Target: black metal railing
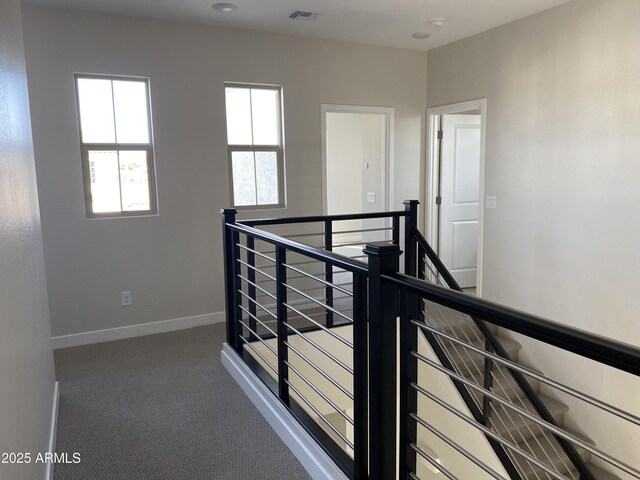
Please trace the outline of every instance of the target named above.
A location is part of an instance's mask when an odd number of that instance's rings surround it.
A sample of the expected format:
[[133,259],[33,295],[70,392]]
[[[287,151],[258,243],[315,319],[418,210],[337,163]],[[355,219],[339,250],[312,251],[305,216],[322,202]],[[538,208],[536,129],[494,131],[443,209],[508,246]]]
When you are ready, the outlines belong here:
[[265,219],[237,221],[235,210],[223,210],[228,337],[227,341],[318,441],[350,478],[368,478],[368,450],[377,446],[370,440],[369,419],[377,407],[369,402],[369,388],[376,388],[376,381],[369,381],[368,276],[367,256],[361,249],[374,239],[398,245],[401,235],[401,222],[410,212],[404,211],[365,214]]
[[[515,381],[511,388],[517,391],[521,407],[532,406],[536,413],[546,422],[558,428],[558,424],[540,397],[521,372],[511,369],[500,369],[497,373],[495,362],[488,356],[483,356],[482,361],[482,386],[485,391],[492,391],[495,373],[504,381],[509,382],[511,378]],[[485,351],[492,353],[510,362],[512,358],[487,323],[475,317],[467,315],[457,315],[457,329],[450,328],[453,335],[468,342],[476,340],[482,343]],[[419,231],[415,230],[412,234],[417,242],[419,265],[418,277],[459,292],[463,290]],[[582,480],[595,480],[594,476],[583,459],[572,444],[559,435],[554,435],[552,439],[539,427],[537,433],[545,436],[543,440],[538,440],[540,451],[549,457],[562,457],[564,463],[574,465]],[[462,382],[454,380],[455,385],[475,417],[482,425],[490,427],[492,415],[492,399],[490,395],[480,395]],[[447,368],[460,374],[465,374],[458,366],[451,362],[451,356],[447,354],[447,346],[456,345],[455,341],[449,340],[426,329],[424,334],[441,361]],[[513,478],[521,478],[523,468],[518,468],[519,459],[504,448],[490,436],[487,437]],[[438,306],[431,304],[438,312],[444,327],[451,327],[446,314]],[[496,419],[505,428],[511,420],[508,414]],[[429,302],[423,302],[421,309],[429,308]],[[517,434],[512,434],[512,440],[522,440]],[[463,336],[459,335],[459,330],[466,327]],[[467,350],[463,350],[467,357],[473,355]],[[511,462],[506,461],[503,455],[509,455]],[[528,429],[535,430],[535,426]],[[531,431],[524,434],[535,433]]]
[[[604,412],[623,420],[636,427],[640,426],[640,418],[571,387],[551,379],[502,356],[456,338],[441,327],[435,327],[418,313],[420,300],[431,302],[449,310],[465,314],[556,348],[630,374],[636,381],[640,371],[640,352],[638,348],[553,322],[397,273],[383,275],[382,281],[394,286],[400,293],[400,345],[401,363],[401,389],[409,400],[401,403],[401,417],[409,424],[405,427],[408,432],[401,447],[407,460],[405,468],[400,477],[414,476],[416,471],[416,453],[428,462],[433,460],[416,442],[416,428],[433,428],[418,412],[417,397],[424,397],[501,445],[512,458],[520,458],[516,465],[519,477],[534,478],[585,478],[575,467],[562,470],[535,455],[541,449],[526,449],[496,429],[487,426],[475,415],[469,416],[438,398],[419,385],[417,371],[419,364],[425,365],[457,382],[490,398],[496,403],[561,438],[575,448],[582,449],[610,466],[611,471],[634,478],[640,478],[638,467],[617,459],[615,453],[607,453],[570,431],[544,419],[533,410],[520,407],[505,396],[494,393],[479,382],[473,382],[453,368],[427,358],[417,347],[418,332],[428,333],[457,344],[512,371],[537,379],[548,387],[563,392]],[[474,464],[497,478],[506,478],[480,465],[476,458]],[[585,464],[593,476],[594,466]],[[514,478],[514,474],[507,470],[508,478]]]
[[[420,478],[425,465],[449,478],[464,478],[456,468],[442,462],[429,450],[432,445],[444,446],[483,473],[495,478],[530,479],[593,479],[599,470],[587,460],[591,454],[613,472],[640,479],[639,467],[599,448],[563,426],[534,385],[584,403],[636,428],[640,425],[637,415],[605,402],[517,362],[504,344],[516,342],[497,335],[497,328],[569,355],[573,354],[629,374],[635,381],[640,373],[640,349],[597,336],[461,293],[458,285],[417,229],[417,201],[406,201],[404,211],[378,213],[237,221],[235,210],[223,210],[228,342],[350,478],[375,480]],[[485,437],[499,462],[485,458],[432,420],[435,410]],[[444,376],[452,382],[463,401],[464,409],[445,400],[429,389],[425,377]]]

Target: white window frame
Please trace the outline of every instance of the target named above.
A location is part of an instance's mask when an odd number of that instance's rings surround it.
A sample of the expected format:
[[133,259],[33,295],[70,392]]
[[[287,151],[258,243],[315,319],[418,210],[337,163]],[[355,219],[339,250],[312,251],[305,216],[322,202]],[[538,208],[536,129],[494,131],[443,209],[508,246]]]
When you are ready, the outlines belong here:
[[[74,83],[76,98],[76,105],[81,152],[86,214],[88,218],[109,218],[150,216],[158,214],[153,138],[149,77],[144,77],[98,74],[75,73],[74,78]],[[133,81],[145,83],[149,139],[149,143],[84,143],[82,136],[82,130],[78,83],[78,79],[99,79],[115,81]],[[120,193],[121,211],[93,213],[92,206],[92,195],[91,191],[92,177],[89,159],[89,151],[103,151],[101,150],[130,151],[137,151],[144,150],[147,154],[147,173],[150,209],[127,211],[122,211],[122,198]]]
[[[225,94],[225,115],[226,113],[226,88],[260,89],[277,91],[278,97],[278,112],[277,119],[278,145],[244,145],[228,144],[229,189],[230,193],[231,205],[238,210],[256,210],[286,208],[286,199],[284,157],[283,107],[283,91],[282,86],[276,85],[254,84],[244,83],[224,82]],[[253,205],[235,205],[232,153],[235,151],[256,152],[275,152],[277,157],[278,181],[278,196],[279,202],[275,204]],[[225,116],[225,127],[228,128]],[[255,167],[255,157],[254,159],[254,169]]]

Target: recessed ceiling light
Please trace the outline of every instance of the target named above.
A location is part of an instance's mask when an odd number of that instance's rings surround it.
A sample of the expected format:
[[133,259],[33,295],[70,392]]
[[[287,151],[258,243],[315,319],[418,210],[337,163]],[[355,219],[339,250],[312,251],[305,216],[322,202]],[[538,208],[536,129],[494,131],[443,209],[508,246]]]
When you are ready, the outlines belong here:
[[417,32],[410,35],[415,39],[423,40],[424,39],[428,39],[431,35],[431,33],[423,32]]
[[216,12],[223,13],[229,13],[235,11],[237,7],[233,4],[229,3],[216,3],[212,5],[212,7]]
[[442,27],[445,23],[445,19],[443,18],[435,18],[429,21],[430,26],[431,25],[438,28]]

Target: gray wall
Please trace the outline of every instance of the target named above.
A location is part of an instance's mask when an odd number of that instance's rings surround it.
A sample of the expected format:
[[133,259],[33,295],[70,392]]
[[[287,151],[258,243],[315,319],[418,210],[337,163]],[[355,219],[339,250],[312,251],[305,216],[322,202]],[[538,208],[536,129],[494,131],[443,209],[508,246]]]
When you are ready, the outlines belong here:
[[[19,0],[3,0],[0,4],[0,334],[0,452],[29,452],[34,455],[47,450],[51,422],[54,376],[45,275],[28,102]],[[0,479],[29,480],[44,477],[45,465],[32,463],[28,465],[0,464]]]
[[[53,336],[223,311],[223,295],[219,208],[229,205],[223,81],[283,84],[288,209],[261,213],[266,216],[322,213],[320,104],[324,103],[395,106],[395,177],[396,183],[394,203],[397,208],[405,197],[417,197],[420,190],[418,172],[423,149],[423,122],[426,103],[426,53],[203,26],[37,8],[25,8],[25,38],[38,177],[41,201]],[[160,216],[155,217],[100,220],[85,218],[73,79],[74,71],[150,76]],[[133,307],[120,307],[120,291],[133,290]]]
[[[636,0],[580,0],[432,51],[428,55],[428,105],[434,106],[483,97],[487,97],[486,195],[497,196],[497,209],[485,211],[483,293],[487,298],[636,345],[640,344],[639,313],[640,227],[638,220],[640,165],[640,27],[640,3]],[[640,385],[619,374],[552,353],[543,354],[533,344],[526,349],[536,366],[550,375],[592,389],[592,393],[639,414]],[[614,452],[636,463],[640,445],[640,435],[618,430],[619,424],[607,422],[574,406],[573,421]]]

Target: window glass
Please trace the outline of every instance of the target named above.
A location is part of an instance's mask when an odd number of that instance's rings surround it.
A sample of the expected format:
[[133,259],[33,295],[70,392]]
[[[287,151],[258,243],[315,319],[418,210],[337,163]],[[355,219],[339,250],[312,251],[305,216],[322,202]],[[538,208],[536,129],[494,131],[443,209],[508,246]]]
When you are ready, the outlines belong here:
[[251,89],[251,98],[253,129],[253,145],[278,145],[278,92],[275,90],[259,89]]
[[123,211],[138,211],[150,209],[150,200],[148,180],[147,159],[147,151],[121,151],[119,154],[122,207]]
[[242,151],[240,152],[232,152],[232,157],[234,188],[234,202],[236,206],[243,206],[256,205],[256,182],[254,156],[253,152]]
[[115,143],[115,129],[112,92],[110,80],[84,78],[78,78],[78,92],[79,108],[81,128],[81,137],[83,143]]
[[260,205],[278,204],[278,173],[277,152],[255,152],[255,164],[257,184],[256,186],[257,194],[257,204]]
[[81,143],[81,151],[84,171],[87,212],[88,216],[113,216],[137,213],[155,213],[155,186],[151,186],[153,178],[153,152],[151,141],[149,96],[147,79],[128,79],[119,77],[76,75],[76,82]]
[[226,103],[227,125],[228,144],[233,145],[252,145],[251,106],[250,89],[238,88],[226,88]]
[[146,83],[137,81],[113,81],[113,94],[114,98],[116,134],[117,143],[122,144],[132,143],[137,144],[142,144],[149,143],[148,112],[146,89]]
[[117,212],[121,210],[120,199],[120,186],[118,162],[118,152],[114,150],[106,151],[95,151],[89,151],[88,159],[93,173],[91,184],[91,203],[93,212],[98,213]]
[[282,126],[280,107],[281,88],[277,87],[232,84],[225,88],[228,146],[233,196],[232,201],[235,207],[271,207],[284,205],[283,171]]

